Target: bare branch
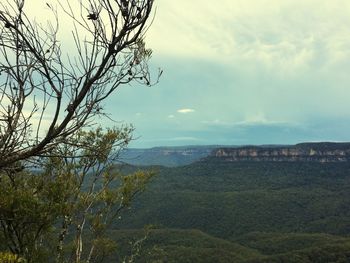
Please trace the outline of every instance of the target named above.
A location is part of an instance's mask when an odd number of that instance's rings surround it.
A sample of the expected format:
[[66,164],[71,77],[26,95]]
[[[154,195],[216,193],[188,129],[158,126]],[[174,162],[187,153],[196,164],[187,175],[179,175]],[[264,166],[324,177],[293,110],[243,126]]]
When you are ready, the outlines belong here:
[[[82,0],[58,2],[60,8],[72,21],[71,43],[75,43],[75,50],[70,49],[65,60],[63,44],[57,37],[62,33],[59,29],[59,13],[52,5],[43,3],[43,7],[48,8],[52,13],[54,19],[45,26],[38,23],[27,15],[24,0],[0,3],[0,50],[1,54],[0,65],[0,153],[3,157],[0,161],[0,168],[6,168],[18,161],[32,159],[43,155],[47,156],[57,144],[64,143],[79,130],[88,126],[96,117],[105,114],[99,105],[119,87],[133,82],[152,86],[148,61],[151,56],[151,50],[147,49],[143,40],[151,15],[154,0]],[[75,8],[74,4],[78,4],[79,8]]]

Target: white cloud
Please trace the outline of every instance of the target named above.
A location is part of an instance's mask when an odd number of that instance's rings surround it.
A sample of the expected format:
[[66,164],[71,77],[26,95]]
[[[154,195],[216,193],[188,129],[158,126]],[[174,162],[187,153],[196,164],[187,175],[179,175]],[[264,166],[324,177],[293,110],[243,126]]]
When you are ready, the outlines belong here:
[[284,121],[276,119],[267,118],[263,112],[257,112],[254,114],[249,114],[240,120],[232,121],[234,120],[228,121],[224,121],[219,119],[215,119],[211,121],[205,120],[207,121],[201,121],[201,124],[208,126],[224,128],[235,128],[253,126],[296,126],[300,125],[296,122],[290,121]]
[[168,115],[168,118],[173,119],[171,118],[175,118],[175,116],[171,114],[172,115]]
[[176,137],[168,139],[170,141],[197,141],[201,140],[195,137]]
[[144,139],[141,141],[149,143],[157,142],[155,143],[164,142],[174,142],[191,141],[201,141],[201,139],[196,137],[186,136],[182,136],[184,137],[174,137],[166,138],[148,139]]
[[186,114],[191,113],[196,111],[193,109],[187,108],[183,108],[185,109],[181,109],[177,110],[177,112],[182,114]]
[[200,122],[203,124],[208,125],[212,126],[210,125],[219,126],[232,126],[232,122],[229,122],[223,121],[219,119],[215,119],[210,121],[206,120]]
[[292,121],[287,121],[275,119],[267,118],[263,112],[257,112],[256,114],[248,115],[244,120],[240,121],[234,123],[234,126],[294,126],[292,127],[299,126],[298,122]]
[[[204,2],[200,0],[182,0],[176,1],[168,0],[156,1],[157,12],[153,23],[146,35],[147,45],[153,49],[155,55],[164,56],[197,58],[217,61],[242,68],[254,65],[263,67],[273,71],[292,73],[301,70],[305,70],[317,63],[317,67],[331,65],[350,59],[350,35],[348,31],[350,24],[350,2],[346,0],[333,1],[325,0],[244,0],[221,0]],[[33,0],[30,6],[26,6],[30,14],[36,15],[37,19],[45,24],[47,18],[53,18],[49,8],[41,0]],[[71,20],[60,11],[61,34],[66,38],[65,44],[72,43],[69,27]],[[49,0],[50,6],[58,6],[57,0]],[[69,3],[78,11],[77,0]]]
[[346,0],[333,1],[323,0],[260,0],[230,0],[208,1],[194,0],[190,1],[182,0],[176,1],[165,0],[157,2],[158,9],[155,21],[149,32],[148,42],[155,52],[168,55],[213,60],[240,67],[257,65],[274,71],[292,73],[299,70],[303,71],[316,65],[318,67],[346,59],[350,59],[350,35],[348,31],[350,24],[350,2]]

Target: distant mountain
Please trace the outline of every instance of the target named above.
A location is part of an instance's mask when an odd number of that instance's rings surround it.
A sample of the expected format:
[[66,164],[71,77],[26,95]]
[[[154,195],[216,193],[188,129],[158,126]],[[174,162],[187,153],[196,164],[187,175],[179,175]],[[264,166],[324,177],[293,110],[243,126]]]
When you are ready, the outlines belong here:
[[132,148],[124,150],[121,154],[121,161],[129,164],[136,165],[158,165],[170,167],[186,165],[192,163],[210,155],[214,149],[221,147],[219,146],[183,146],[179,147],[158,147],[147,149],[138,149]]
[[183,166],[207,158],[215,158],[226,161],[293,161],[342,162],[350,160],[350,143],[343,143],[322,142],[318,143],[302,143],[294,145],[275,145],[243,146],[221,146],[217,145],[199,146],[162,147],[144,149],[131,148],[125,150],[120,154],[121,161],[133,165],[139,165],[143,166],[154,165],[159,165],[169,167]]

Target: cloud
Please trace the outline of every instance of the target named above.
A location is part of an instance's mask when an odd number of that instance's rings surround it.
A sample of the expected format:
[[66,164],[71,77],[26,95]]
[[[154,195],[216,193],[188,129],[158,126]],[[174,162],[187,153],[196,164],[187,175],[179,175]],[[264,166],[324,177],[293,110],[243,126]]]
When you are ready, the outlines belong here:
[[[164,0],[156,4],[158,8],[156,19],[149,32],[149,44],[156,52],[170,56],[180,56],[190,58],[198,58],[217,61],[239,67],[250,67],[255,64],[273,71],[292,73],[296,71],[304,71],[310,67],[333,64],[350,58],[350,37],[348,30],[350,23],[350,2],[346,0],[333,1],[323,0],[282,0],[248,0],[244,1],[234,0],[209,1],[204,4],[202,0],[178,1]],[[323,58],[320,65],[319,57]]]
[[185,109],[181,109],[177,110],[178,113],[185,114],[192,113],[196,111],[193,109],[187,108],[183,108]]
[[172,115],[168,115],[168,118],[173,119],[171,118],[175,118],[175,116],[171,114]]
[[217,119],[210,121],[201,121],[200,123],[208,127],[233,128],[241,128],[267,126],[272,126],[291,127],[295,127],[299,125],[297,122],[290,122],[277,120],[267,119],[264,114],[260,113],[256,113],[258,114],[248,116],[242,120],[236,121],[223,121],[219,119]]
[[195,137],[175,137],[173,138],[168,139],[166,140],[173,141],[197,141],[201,140]]
[[212,120],[207,120],[201,121],[201,124],[212,126],[231,126],[234,124],[231,122],[223,121],[219,119],[216,119]]
[[266,126],[277,125],[287,125],[288,123],[284,121],[272,120],[267,118],[263,112],[259,111],[254,114],[247,115],[243,121],[239,121],[234,124],[236,126],[258,126],[262,125]]

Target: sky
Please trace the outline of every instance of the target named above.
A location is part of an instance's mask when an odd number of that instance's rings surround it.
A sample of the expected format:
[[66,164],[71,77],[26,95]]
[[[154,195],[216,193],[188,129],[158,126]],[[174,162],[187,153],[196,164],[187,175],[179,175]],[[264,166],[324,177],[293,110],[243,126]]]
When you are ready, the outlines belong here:
[[131,147],[142,147],[192,145],[292,144],[309,141],[350,141],[350,2],[346,0],[220,0],[213,1],[189,0],[155,0],[155,18],[146,36],[146,45],[154,51],[149,65],[155,72],[160,67],[164,72],[159,83],[153,87],[137,86],[124,86],[108,98],[104,107],[118,123],[132,123],[136,129]]
[[223,144],[232,145],[261,144],[291,144],[308,141],[350,141],[350,2],[346,0],[248,0],[186,1],[157,0],[156,5],[156,16],[146,38],[147,45],[154,50],[151,64],[154,68],[161,67],[164,71],[159,84],[150,88],[144,87],[132,87],[122,88],[110,98],[110,109],[115,119],[132,123],[136,129],[135,134],[138,139],[131,144],[136,147],[149,147],[163,145]]

